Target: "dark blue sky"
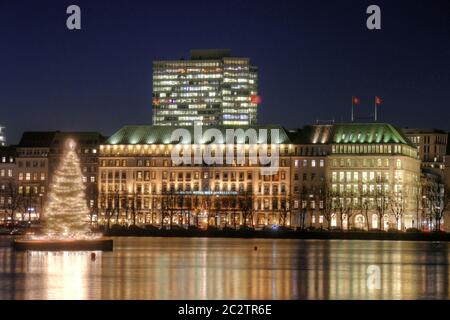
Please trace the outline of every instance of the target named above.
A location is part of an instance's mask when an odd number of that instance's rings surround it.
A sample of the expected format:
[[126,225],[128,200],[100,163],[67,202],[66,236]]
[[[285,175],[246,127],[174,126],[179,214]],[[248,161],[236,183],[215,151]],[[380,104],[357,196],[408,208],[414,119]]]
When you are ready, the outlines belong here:
[[[296,1],[279,0],[273,1],[251,0],[130,1],[70,0],[46,1],[0,0],[0,124],[7,127],[7,137],[10,143],[17,142],[23,130],[96,130],[108,135],[126,124],[151,124],[151,83],[152,60],[188,57],[190,48],[231,48],[233,55],[250,57],[252,62],[260,67],[260,91],[263,101],[259,108],[260,123],[280,123],[290,128],[312,123],[317,119],[349,120],[351,96],[356,95],[362,99],[356,111],[357,116],[369,116],[373,111],[373,96],[378,95],[384,99],[379,111],[380,119],[401,126],[437,127],[450,131],[450,0],[418,1]],[[367,16],[365,10],[369,4],[378,4],[382,11],[382,31],[369,31],[365,26]],[[82,31],[66,30],[66,7],[71,4],[80,5],[82,12]]]

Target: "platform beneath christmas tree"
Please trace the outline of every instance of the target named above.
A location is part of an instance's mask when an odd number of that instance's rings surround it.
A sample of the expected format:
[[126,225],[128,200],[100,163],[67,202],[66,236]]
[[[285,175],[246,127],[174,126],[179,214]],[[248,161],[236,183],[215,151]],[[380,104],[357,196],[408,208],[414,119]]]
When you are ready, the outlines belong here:
[[113,239],[93,239],[91,240],[14,240],[13,245],[14,249],[18,251],[28,251],[26,250],[35,251],[113,251]]

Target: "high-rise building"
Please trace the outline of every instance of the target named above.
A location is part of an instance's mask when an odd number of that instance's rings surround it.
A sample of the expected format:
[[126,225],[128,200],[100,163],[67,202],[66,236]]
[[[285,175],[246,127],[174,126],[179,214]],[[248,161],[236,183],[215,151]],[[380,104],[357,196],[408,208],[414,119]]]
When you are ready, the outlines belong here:
[[216,49],[212,50],[192,50],[190,60],[153,61],[153,124],[171,126],[212,125],[251,125],[257,123],[257,108],[259,101],[257,86],[258,80],[256,67],[250,64],[249,58],[231,57],[229,49]]
[[0,127],[0,146],[5,146],[6,144],[6,140],[4,130],[5,128],[1,126]]

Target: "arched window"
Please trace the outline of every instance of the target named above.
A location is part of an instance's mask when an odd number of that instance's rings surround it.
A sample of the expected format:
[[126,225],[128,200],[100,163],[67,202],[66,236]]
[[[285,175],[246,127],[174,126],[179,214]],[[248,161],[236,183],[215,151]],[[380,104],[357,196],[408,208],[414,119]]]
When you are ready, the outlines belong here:
[[363,215],[359,214],[355,217],[355,227],[358,229],[364,229],[365,224],[365,220]]
[[336,214],[333,213],[331,217],[331,227],[336,227],[337,225]]
[[387,231],[389,228],[389,217],[386,213],[383,217],[383,228],[384,228],[383,230]]
[[346,214],[343,214],[342,217],[342,227],[344,230],[348,229],[348,219]]
[[376,214],[372,214],[372,228],[374,229],[378,229],[378,215]]

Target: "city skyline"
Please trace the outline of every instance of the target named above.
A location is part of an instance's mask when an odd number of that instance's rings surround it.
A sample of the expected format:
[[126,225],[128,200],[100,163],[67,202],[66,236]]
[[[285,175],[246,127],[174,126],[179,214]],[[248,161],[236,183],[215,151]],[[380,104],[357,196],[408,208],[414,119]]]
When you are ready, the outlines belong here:
[[[374,96],[382,96],[383,102],[379,109],[379,120],[401,127],[435,127],[448,131],[447,116],[449,73],[447,54],[450,49],[447,39],[450,32],[447,1],[428,3],[419,1],[408,5],[406,15],[403,6],[380,1],[383,25],[382,30],[370,31],[365,26],[367,2],[362,2],[350,9],[331,3],[311,4],[283,1],[275,6],[264,2],[231,3],[223,5],[224,15],[218,14],[218,3],[197,2],[198,12],[181,3],[157,4],[134,3],[125,7],[122,2],[104,4],[79,1],[82,12],[82,30],[70,31],[65,28],[65,9],[71,3],[63,1],[49,6],[31,3],[12,3],[2,11],[0,34],[5,37],[8,47],[0,55],[3,72],[0,81],[3,91],[0,102],[8,110],[21,110],[3,113],[0,124],[6,127],[6,140],[12,144],[17,143],[23,130],[99,131],[108,136],[125,124],[151,124],[152,61],[160,59],[178,59],[194,48],[229,47],[235,55],[249,57],[259,68],[259,91],[262,98],[258,113],[260,124],[278,123],[288,128],[300,127],[320,119],[349,120],[351,96],[358,96],[362,102],[355,108],[356,118],[371,116]],[[163,26],[157,12],[170,12],[173,27]],[[215,26],[205,29],[204,24]]]
[[[263,319],[308,312],[302,300],[316,300],[311,307],[316,314],[327,308],[338,314],[340,305],[317,309],[317,300],[450,300],[450,0],[343,1],[277,0],[179,0],[159,1],[137,0],[0,0],[0,152],[0,300],[144,300],[143,312],[180,318],[255,317]],[[132,308],[102,308],[129,314],[137,308],[134,302]],[[375,312],[386,315],[386,309],[374,307]],[[352,314],[346,302],[344,314]]]

